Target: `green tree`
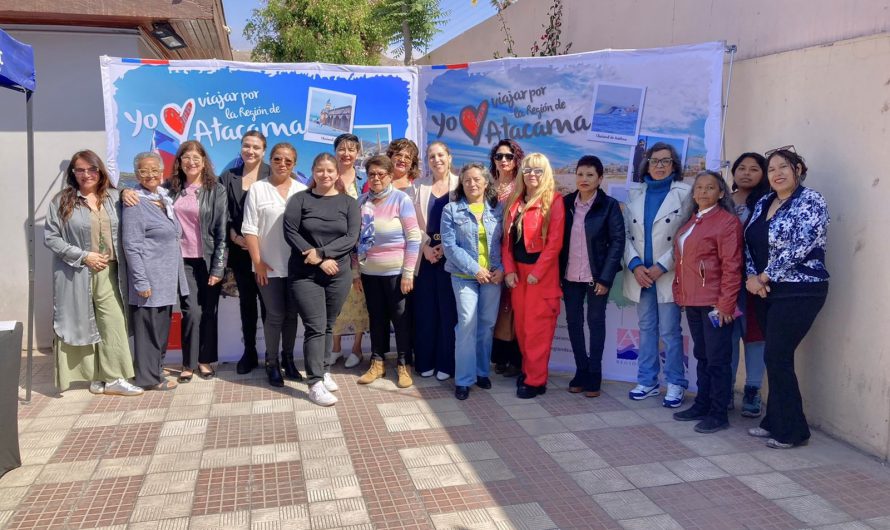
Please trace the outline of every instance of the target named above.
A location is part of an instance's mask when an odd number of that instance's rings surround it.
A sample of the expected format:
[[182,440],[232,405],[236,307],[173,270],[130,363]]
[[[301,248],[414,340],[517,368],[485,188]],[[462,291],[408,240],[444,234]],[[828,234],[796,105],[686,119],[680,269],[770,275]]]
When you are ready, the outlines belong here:
[[389,45],[394,47],[395,55],[404,57],[404,64],[409,65],[413,63],[413,50],[427,51],[435,35],[441,30],[441,26],[446,22],[449,12],[440,10],[439,0],[380,0],[375,6],[374,11],[383,28],[385,33],[389,39]]
[[266,5],[254,10],[251,18],[245,27],[244,36],[255,45],[252,55],[253,60],[265,62],[322,62],[339,64],[376,65],[387,40],[382,26],[373,14],[373,6],[366,0],[267,0]]

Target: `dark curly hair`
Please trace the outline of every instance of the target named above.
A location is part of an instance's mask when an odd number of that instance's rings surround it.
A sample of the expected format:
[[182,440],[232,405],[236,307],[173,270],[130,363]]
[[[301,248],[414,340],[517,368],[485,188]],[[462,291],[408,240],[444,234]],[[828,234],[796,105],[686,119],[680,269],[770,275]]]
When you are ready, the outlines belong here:
[[412,162],[408,172],[408,178],[412,181],[419,177],[420,173],[419,164],[419,149],[415,142],[406,138],[402,138],[392,141],[387,148],[386,156],[392,159],[393,156],[403,150],[407,150],[412,158]]
[[202,187],[206,190],[211,190],[217,185],[217,179],[214,173],[212,163],[204,147],[200,142],[193,140],[189,140],[181,144],[177,151],[170,179],[168,181],[169,187],[175,196],[186,187],[186,176],[182,166],[181,159],[184,154],[190,151],[196,151],[203,159],[204,163],[202,173]]
[[524,157],[524,152],[520,145],[515,140],[509,139],[502,139],[491,148],[489,156],[490,168],[490,172],[493,177],[498,175],[496,163],[494,158],[497,151],[501,146],[506,146],[510,149],[514,156],[515,168],[514,178],[518,175],[518,171]]
[[[805,180],[807,174],[808,168],[803,157],[794,151],[787,149],[780,149],[770,154],[767,160],[767,167],[770,160],[776,157],[780,157],[786,161],[790,165],[799,185]],[[800,166],[800,170],[798,170],[798,166]]]

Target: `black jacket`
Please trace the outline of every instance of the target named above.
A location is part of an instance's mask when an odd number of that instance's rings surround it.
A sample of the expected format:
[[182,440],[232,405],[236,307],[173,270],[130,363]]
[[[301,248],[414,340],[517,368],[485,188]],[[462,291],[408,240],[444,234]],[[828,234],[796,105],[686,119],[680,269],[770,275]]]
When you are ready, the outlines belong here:
[[[208,191],[202,187],[198,189],[199,214],[203,256],[209,271],[210,275],[223,278],[226,265],[228,250],[226,245],[227,235],[227,223],[228,217],[226,192],[222,185],[217,181],[212,190]],[[185,193],[184,189],[177,193],[170,192],[174,205]]]
[[[594,281],[611,288],[615,275],[622,269],[621,260],[623,256],[625,243],[625,229],[623,216],[618,201],[607,195],[601,188],[597,193],[593,203],[584,220],[590,269]],[[576,191],[565,196],[564,201],[566,216],[564,234],[564,241],[560,255],[560,279],[564,279],[567,267],[575,209],[575,202],[578,192]]]
[[[230,247],[235,247],[242,249],[230,241],[228,237],[228,231],[233,228],[237,234],[242,236],[241,227],[243,220],[243,212],[247,191],[242,189],[243,166],[238,166],[226,170],[220,175],[219,179],[226,192],[228,209],[228,222],[226,238]],[[270,166],[262,161],[258,171],[257,180],[268,178],[270,174],[271,170]]]

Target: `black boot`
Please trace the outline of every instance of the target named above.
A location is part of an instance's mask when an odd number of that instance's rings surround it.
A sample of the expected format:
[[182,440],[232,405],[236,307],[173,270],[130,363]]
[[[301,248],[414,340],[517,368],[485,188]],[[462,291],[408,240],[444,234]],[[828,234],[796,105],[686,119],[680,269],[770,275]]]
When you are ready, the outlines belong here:
[[293,353],[286,353],[282,352],[282,362],[284,371],[284,375],[289,379],[298,381],[302,381],[303,377],[296,367],[294,361],[293,357]]
[[237,363],[236,368],[236,372],[243,375],[249,373],[258,366],[258,355],[256,349],[245,349],[244,353]]
[[266,372],[268,377],[269,384],[274,387],[284,387],[284,381],[282,377],[279,365],[277,363],[273,364],[269,364],[267,363],[265,367]]

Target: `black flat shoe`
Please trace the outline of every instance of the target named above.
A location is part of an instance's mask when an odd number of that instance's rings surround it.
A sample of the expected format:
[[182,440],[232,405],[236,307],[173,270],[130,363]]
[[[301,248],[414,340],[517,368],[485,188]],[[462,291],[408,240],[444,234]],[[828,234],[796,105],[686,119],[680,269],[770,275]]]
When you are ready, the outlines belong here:
[[683,411],[674,413],[673,418],[677,421],[699,421],[704,420],[707,416],[707,414],[698,410],[694,406]]
[[466,386],[455,386],[455,397],[459,400],[466,400],[469,396],[470,388]]
[[492,388],[492,384],[490,378],[486,377],[477,377],[476,385],[481,388],[486,390]]
[[502,374],[506,371],[507,367],[508,366],[504,363],[498,363],[500,364],[495,364],[495,368],[494,370],[496,374]]
[[236,365],[236,373],[243,375],[249,373],[258,366],[258,357],[256,351],[252,352],[245,352]]
[[539,395],[543,395],[546,391],[546,386],[544,385],[539,387],[522,384],[517,389],[517,397],[521,399],[531,399]]
[[729,428],[729,422],[725,420],[717,420],[711,417],[707,417],[694,426],[694,430],[699,433],[710,434]]
[[266,366],[265,368],[267,375],[269,384],[274,387],[284,387],[284,382],[279,366],[275,365],[273,366]]

